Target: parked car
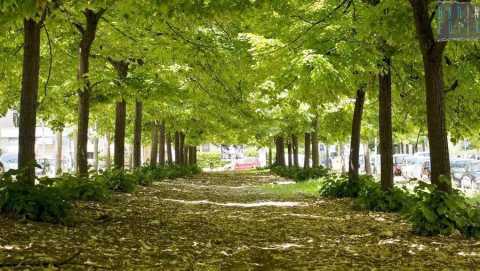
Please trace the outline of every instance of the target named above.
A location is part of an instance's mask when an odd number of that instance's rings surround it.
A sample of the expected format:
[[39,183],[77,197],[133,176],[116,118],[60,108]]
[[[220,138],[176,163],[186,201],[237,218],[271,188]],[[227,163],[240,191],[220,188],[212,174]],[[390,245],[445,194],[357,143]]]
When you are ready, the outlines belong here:
[[234,170],[243,170],[254,169],[258,167],[260,167],[260,162],[258,158],[242,158],[244,159],[239,159],[226,166],[225,169]]
[[401,171],[402,166],[406,164],[406,159],[410,156],[406,154],[396,154],[394,155],[393,156],[393,171],[395,176],[402,176],[402,169]]
[[414,154],[414,156],[421,157],[430,157],[430,153],[428,152],[418,152]]
[[[480,189],[480,162],[476,160],[463,159],[463,161],[457,163],[458,167],[454,167],[452,162],[452,174],[454,181],[458,188],[465,189]],[[460,166],[464,166],[461,169]]]
[[414,156],[412,157],[408,157],[407,156],[405,165],[401,167],[402,176],[405,178],[425,179],[429,177],[429,169],[430,165],[429,160],[427,157],[418,156]]
[[18,167],[18,158],[17,154],[11,153],[7,153],[1,156],[0,157],[0,170],[2,173],[12,169],[17,169]]

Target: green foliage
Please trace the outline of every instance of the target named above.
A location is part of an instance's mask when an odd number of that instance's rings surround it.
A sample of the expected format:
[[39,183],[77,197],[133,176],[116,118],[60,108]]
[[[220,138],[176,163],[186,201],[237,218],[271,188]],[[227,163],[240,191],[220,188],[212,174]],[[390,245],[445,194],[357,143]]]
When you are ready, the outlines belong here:
[[357,197],[354,202],[354,206],[360,209],[364,209],[373,211],[388,212],[394,212],[407,211],[411,208],[414,203],[414,199],[412,194],[405,189],[394,188],[388,191],[383,191],[379,183],[371,181],[366,181],[360,191]]
[[64,223],[69,221],[71,205],[63,192],[57,187],[49,186],[45,184],[31,185],[21,183],[14,180],[13,176],[17,175],[18,171],[13,170],[4,174],[0,180],[0,212],[22,218],[38,221],[56,223]]
[[280,176],[292,179],[298,182],[314,179],[316,179],[327,176],[329,173],[328,169],[321,166],[319,167],[311,168],[303,169],[305,168],[295,167],[273,166],[271,168],[272,172]]
[[111,192],[106,182],[102,182],[100,178],[93,178],[79,177],[69,174],[65,174],[59,177],[53,179],[53,184],[61,190],[66,196],[70,200],[98,201],[105,201],[111,197]]
[[97,174],[91,177],[96,181],[105,183],[109,189],[115,192],[121,192],[130,193],[136,190],[137,178],[132,174],[128,173],[123,170],[119,169],[110,169],[112,170],[107,170],[101,174]]
[[201,168],[209,168],[213,167],[214,168],[218,168],[223,167],[229,163],[229,161],[225,161],[221,159],[221,157],[219,153],[199,153],[198,156],[198,166]]
[[354,198],[358,197],[363,188],[364,187],[374,182],[373,177],[369,176],[360,176],[357,181],[354,182],[350,181],[346,175],[330,174],[324,178],[324,181],[320,189],[320,195],[326,197],[331,197],[340,198],[349,197]]
[[441,191],[435,186],[421,181],[415,189],[417,197],[416,203],[409,215],[409,219],[413,225],[413,228],[416,233],[422,235],[435,235],[439,234],[446,235],[451,234],[458,231],[467,237],[480,237],[480,210],[471,205],[465,197],[459,191],[455,190],[450,193]]

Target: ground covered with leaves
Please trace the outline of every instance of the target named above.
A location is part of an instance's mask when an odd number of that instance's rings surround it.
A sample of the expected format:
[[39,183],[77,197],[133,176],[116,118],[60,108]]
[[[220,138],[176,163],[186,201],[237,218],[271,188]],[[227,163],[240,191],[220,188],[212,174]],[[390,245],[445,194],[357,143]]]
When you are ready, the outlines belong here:
[[35,270],[51,269],[72,270],[344,270],[357,269],[362,270],[379,269],[386,270],[413,269],[436,270],[441,269],[474,270],[480,267],[480,241],[464,239],[460,236],[442,237],[422,237],[412,234],[410,225],[396,214],[373,213],[354,211],[349,200],[322,199],[308,194],[285,194],[264,188],[273,183],[283,184],[285,180],[263,173],[212,173],[202,174],[192,178],[158,182],[150,187],[140,187],[134,194],[116,194],[113,199],[105,203],[92,203],[78,202],[75,207],[77,220],[74,225],[65,226],[16,220],[0,217],[0,269]]

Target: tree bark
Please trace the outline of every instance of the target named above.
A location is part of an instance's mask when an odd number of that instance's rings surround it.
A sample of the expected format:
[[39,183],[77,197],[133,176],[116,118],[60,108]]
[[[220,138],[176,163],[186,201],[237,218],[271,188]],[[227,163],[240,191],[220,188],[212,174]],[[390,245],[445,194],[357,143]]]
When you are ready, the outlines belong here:
[[158,125],[156,121],[155,122],[152,126],[152,131],[151,138],[152,142],[151,145],[150,160],[150,164],[152,167],[156,167],[157,166],[158,150]]
[[114,146],[114,166],[118,169],[123,169],[125,162],[125,138],[126,116],[126,103],[124,99],[120,100],[122,101],[116,103],[116,118],[115,123]]
[[291,141],[288,141],[287,145],[288,159],[288,166],[291,167],[293,166],[293,154],[292,145]]
[[39,23],[32,19],[24,19],[24,48],[21,93],[20,108],[19,133],[18,169],[26,169],[22,181],[33,186],[35,182],[35,142],[36,120],[36,116],[38,92],[39,79],[40,59],[40,32],[41,28]]
[[361,127],[361,123],[365,98],[365,92],[364,88],[359,88],[357,91],[352,124],[352,128],[350,149],[349,170],[349,180],[353,182],[357,181],[359,176],[359,157],[360,145]]
[[142,135],[142,129],[143,107],[143,103],[139,100],[137,100],[135,104],[135,114],[134,133],[133,154],[133,167],[136,168],[140,167],[142,162],[141,161],[141,157]]
[[277,157],[275,164],[281,166],[286,166],[285,161],[285,154],[284,147],[285,149],[284,143],[284,139],[282,136],[278,136],[275,138],[276,148],[276,159]]
[[326,149],[326,168],[331,168],[330,158],[329,145],[327,144],[325,145]]
[[88,175],[87,146],[88,144],[88,131],[90,107],[90,99],[91,85],[88,77],[89,69],[89,58],[92,44],[95,39],[98,22],[105,10],[103,9],[95,13],[93,10],[87,9],[83,12],[86,18],[86,26],[85,28],[79,25],[76,25],[82,35],[79,47],[79,58],[80,58],[78,70],[78,80],[84,81],[83,87],[79,90],[78,125],[77,156],[77,173],[83,176]]
[[311,132],[312,154],[312,167],[319,167],[319,151],[318,132],[318,117],[315,117],[312,122],[313,130],[312,134]]
[[304,146],[304,168],[309,168],[310,166],[310,155],[311,137],[310,133],[305,133],[304,138],[305,141]]
[[181,163],[180,159],[181,161],[180,140],[180,134],[179,132],[175,132],[174,140],[175,158],[175,164],[180,165]]
[[63,150],[63,130],[58,130],[56,133],[56,165],[55,163],[56,176],[60,176],[62,174],[62,170]]
[[165,124],[163,121],[160,125],[159,136],[159,162],[160,166],[165,166],[165,140],[166,142],[165,133]]
[[393,151],[392,128],[392,112],[391,93],[392,89],[391,72],[391,59],[388,57],[384,57],[383,62],[383,72],[379,74],[379,128],[381,168],[381,183],[382,189],[386,191],[392,189],[394,184],[393,181]]
[[172,165],[173,163],[172,147],[172,143],[171,134],[169,133],[168,132],[166,137],[167,151],[167,158],[169,165]]
[[365,169],[365,173],[368,175],[372,175],[372,170],[370,162],[370,151],[368,141],[365,145],[364,143],[364,153]]
[[95,135],[94,140],[94,164],[93,166],[95,171],[98,171],[99,163],[99,159],[98,155],[99,151],[99,142],[98,135]]
[[196,155],[196,146],[190,146],[189,149],[189,156],[188,154],[189,160],[189,165],[195,165],[196,163],[195,157]]
[[293,154],[293,164],[295,167],[299,167],[298,152],[298,137],[295,135],[291,135],[292,148]]
[[110,151],[111,143],[111,139],[110,134],[111,133],[107,132],[106,137],[107,146],[106,151],[106,167],[107,169],[111,168],[111,149]]
[[272,148],[270,145],[268,148],[268,166],[272,166],[273,162],[273,157],[272,157],[273,155]]
[[[434,36],[430,18],[429,1],[421,0],[410,0],[413,12],[418,41],[423,58],[425,78],[426,94],[428,135],[430,147],[431,175],[431,182],[441,190],[447,192],[451,191],[451,177],[445,116],[443,69],[442,64],[443,55],[447,42],[437,42]],[[439,180],[441,175],[446,177],[444,181]]]
[[185,165],[186,164],[185,149],[185,134],[182,132],[180,132],[179,135],[179,149],[180,155],[179,160],[181,165]]

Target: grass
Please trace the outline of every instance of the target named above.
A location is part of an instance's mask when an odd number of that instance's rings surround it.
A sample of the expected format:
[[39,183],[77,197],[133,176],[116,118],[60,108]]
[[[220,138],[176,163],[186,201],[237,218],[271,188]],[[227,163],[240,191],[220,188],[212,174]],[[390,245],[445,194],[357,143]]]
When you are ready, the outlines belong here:
[[294,197],[300,195],[311,197],[315,197],[319,195],[319,191],[323,181],[320,177],[320,179],[308,180],[309,181],[300,182],[289,184],[271,184],[263,185],[259,188],[265,192],[274,194],[279,196],[283,198],[289,198]]
[[480,193],[478,193],[470,197],[467,197],[467,199],[470,203],[475,205],[480,206]]

